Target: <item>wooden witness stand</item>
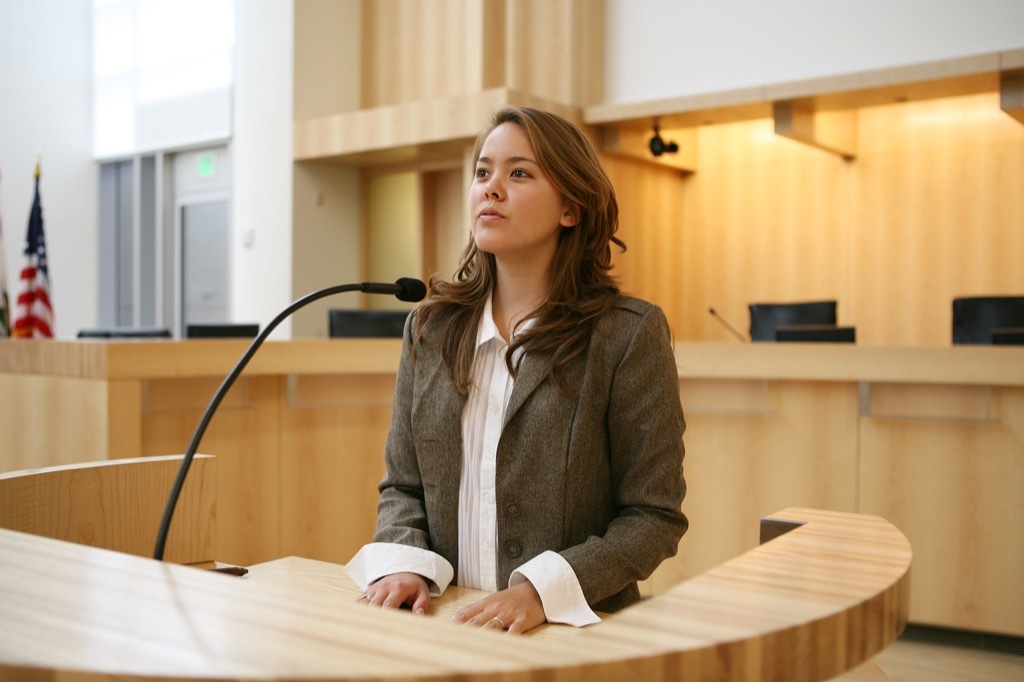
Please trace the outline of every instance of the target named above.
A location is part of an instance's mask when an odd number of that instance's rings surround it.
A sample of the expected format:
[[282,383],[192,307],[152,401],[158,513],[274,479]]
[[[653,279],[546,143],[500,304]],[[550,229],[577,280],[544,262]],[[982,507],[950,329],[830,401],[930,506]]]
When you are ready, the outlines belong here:
[[748,552],[589,627],[544,626],[521,638],[454,625],[446,617],[480,593],[453,587],[433,603],[428,617],[356,605],[357,591],[337,564],[292,557],[251,566],[249,574],[240,578],[5,529],[0,534],[0,681],[167,680],[503,680],[826,680],[866,662],[898,636],[908,620],[910,547],[906,537],[884,519],[871,516],[794,508],[783,510],[762,524],[763,533],[782,527],[788,531]]

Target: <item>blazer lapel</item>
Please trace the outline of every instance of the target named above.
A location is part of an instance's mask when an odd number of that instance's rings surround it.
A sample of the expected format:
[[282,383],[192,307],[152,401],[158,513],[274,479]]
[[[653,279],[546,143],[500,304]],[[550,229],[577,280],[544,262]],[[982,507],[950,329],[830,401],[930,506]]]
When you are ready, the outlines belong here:
[[503,426],[507,425],[510,420],[524,403],[528,397],[532,394],[548,375],[550,360],[548,355],[527,354],[516,378],[503,421]]

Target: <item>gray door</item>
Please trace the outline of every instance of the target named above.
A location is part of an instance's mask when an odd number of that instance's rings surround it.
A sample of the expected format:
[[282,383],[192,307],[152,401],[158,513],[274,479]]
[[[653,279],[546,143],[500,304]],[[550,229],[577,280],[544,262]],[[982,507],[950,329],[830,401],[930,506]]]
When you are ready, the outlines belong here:
[[186,204],[181,207],[182,299],[182,333],[189,323],[216,323],[229,321],[229,249],[228,204],[225,200],[204,203]]

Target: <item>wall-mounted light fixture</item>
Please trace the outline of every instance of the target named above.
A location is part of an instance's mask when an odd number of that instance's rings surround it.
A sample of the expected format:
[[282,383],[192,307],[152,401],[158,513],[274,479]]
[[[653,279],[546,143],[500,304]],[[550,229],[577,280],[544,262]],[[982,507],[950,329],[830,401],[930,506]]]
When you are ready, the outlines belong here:
[[656,157],[666,153],[677,153],[679,149],[677,142],[665,142],[660,135],[658,122],[654,122],[654,134],[649,143],[650,152]]

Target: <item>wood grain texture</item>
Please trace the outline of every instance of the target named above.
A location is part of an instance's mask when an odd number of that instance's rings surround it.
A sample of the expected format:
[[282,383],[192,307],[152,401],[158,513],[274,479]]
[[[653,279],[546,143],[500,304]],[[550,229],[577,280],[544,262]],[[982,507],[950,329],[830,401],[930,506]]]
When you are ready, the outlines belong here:
[[[153,556],[159,527],[170,490],[180,468],[182,457],[176,455],[102,461],[0,473],[0,527],[49,538],[146,557]],[[214,561],[216,518],[216,459],[208,455],[195,455],[179,498],[165,548],[165,560],[179,563],[196,564]]]
[[677,555],[665,561],[642,586],[644,594],[656,594],[758,545],[758,532],[745,519],[763,516],[785,505],[804,506],[853,512],[857,509],[856,487],[858,454],[857,386],[850,384],[819,384],[808,382],[772,382],[766,386],[763,409],[748,413],[716,409],[719,396],[711,396],[714,407],[704,410],[704,389],[680,382],[687,394],[684,472],[689,487],[682,507],[691,524],[681,541]]
[[362,3],[362,108],[371,108],[466,94],[496,87],[512,88],[563,104],[586,105],[600,102],[603,83],[603,1],[599,0],[376,0]]
[[999,387],[981,400],[990,413],[980,420],[972,406],[966,406],[959,418],[944,404],[933,417],[917,414],[896,416],[870,415],[861,420],[860,501],[858,509],[867,513],[882,514],[900,525],[917,550],[912,591],[915,623],[939,625],[954,623],[959,627],[1024,636],[1024,592],[1019,587],[1024,565],[1024,444],[1024,387]]
[[346,598],[286,582],[239,579],[7,531],[0,532],[0,601],[9,607],[0,612],[0,680],[11,680],[28,670],[116,680],[158,675],[167,680],[204,679],[437,680],[652,680],[827,680],[864,662],[895,639],[906,624],[911,548],[900,532],[881,518],[789,508],[776,516],[805,522],[800,528],[570,636],[544,636],[556,628],[544,629],[535,636],[511,637],[396,611],[369,610]]

